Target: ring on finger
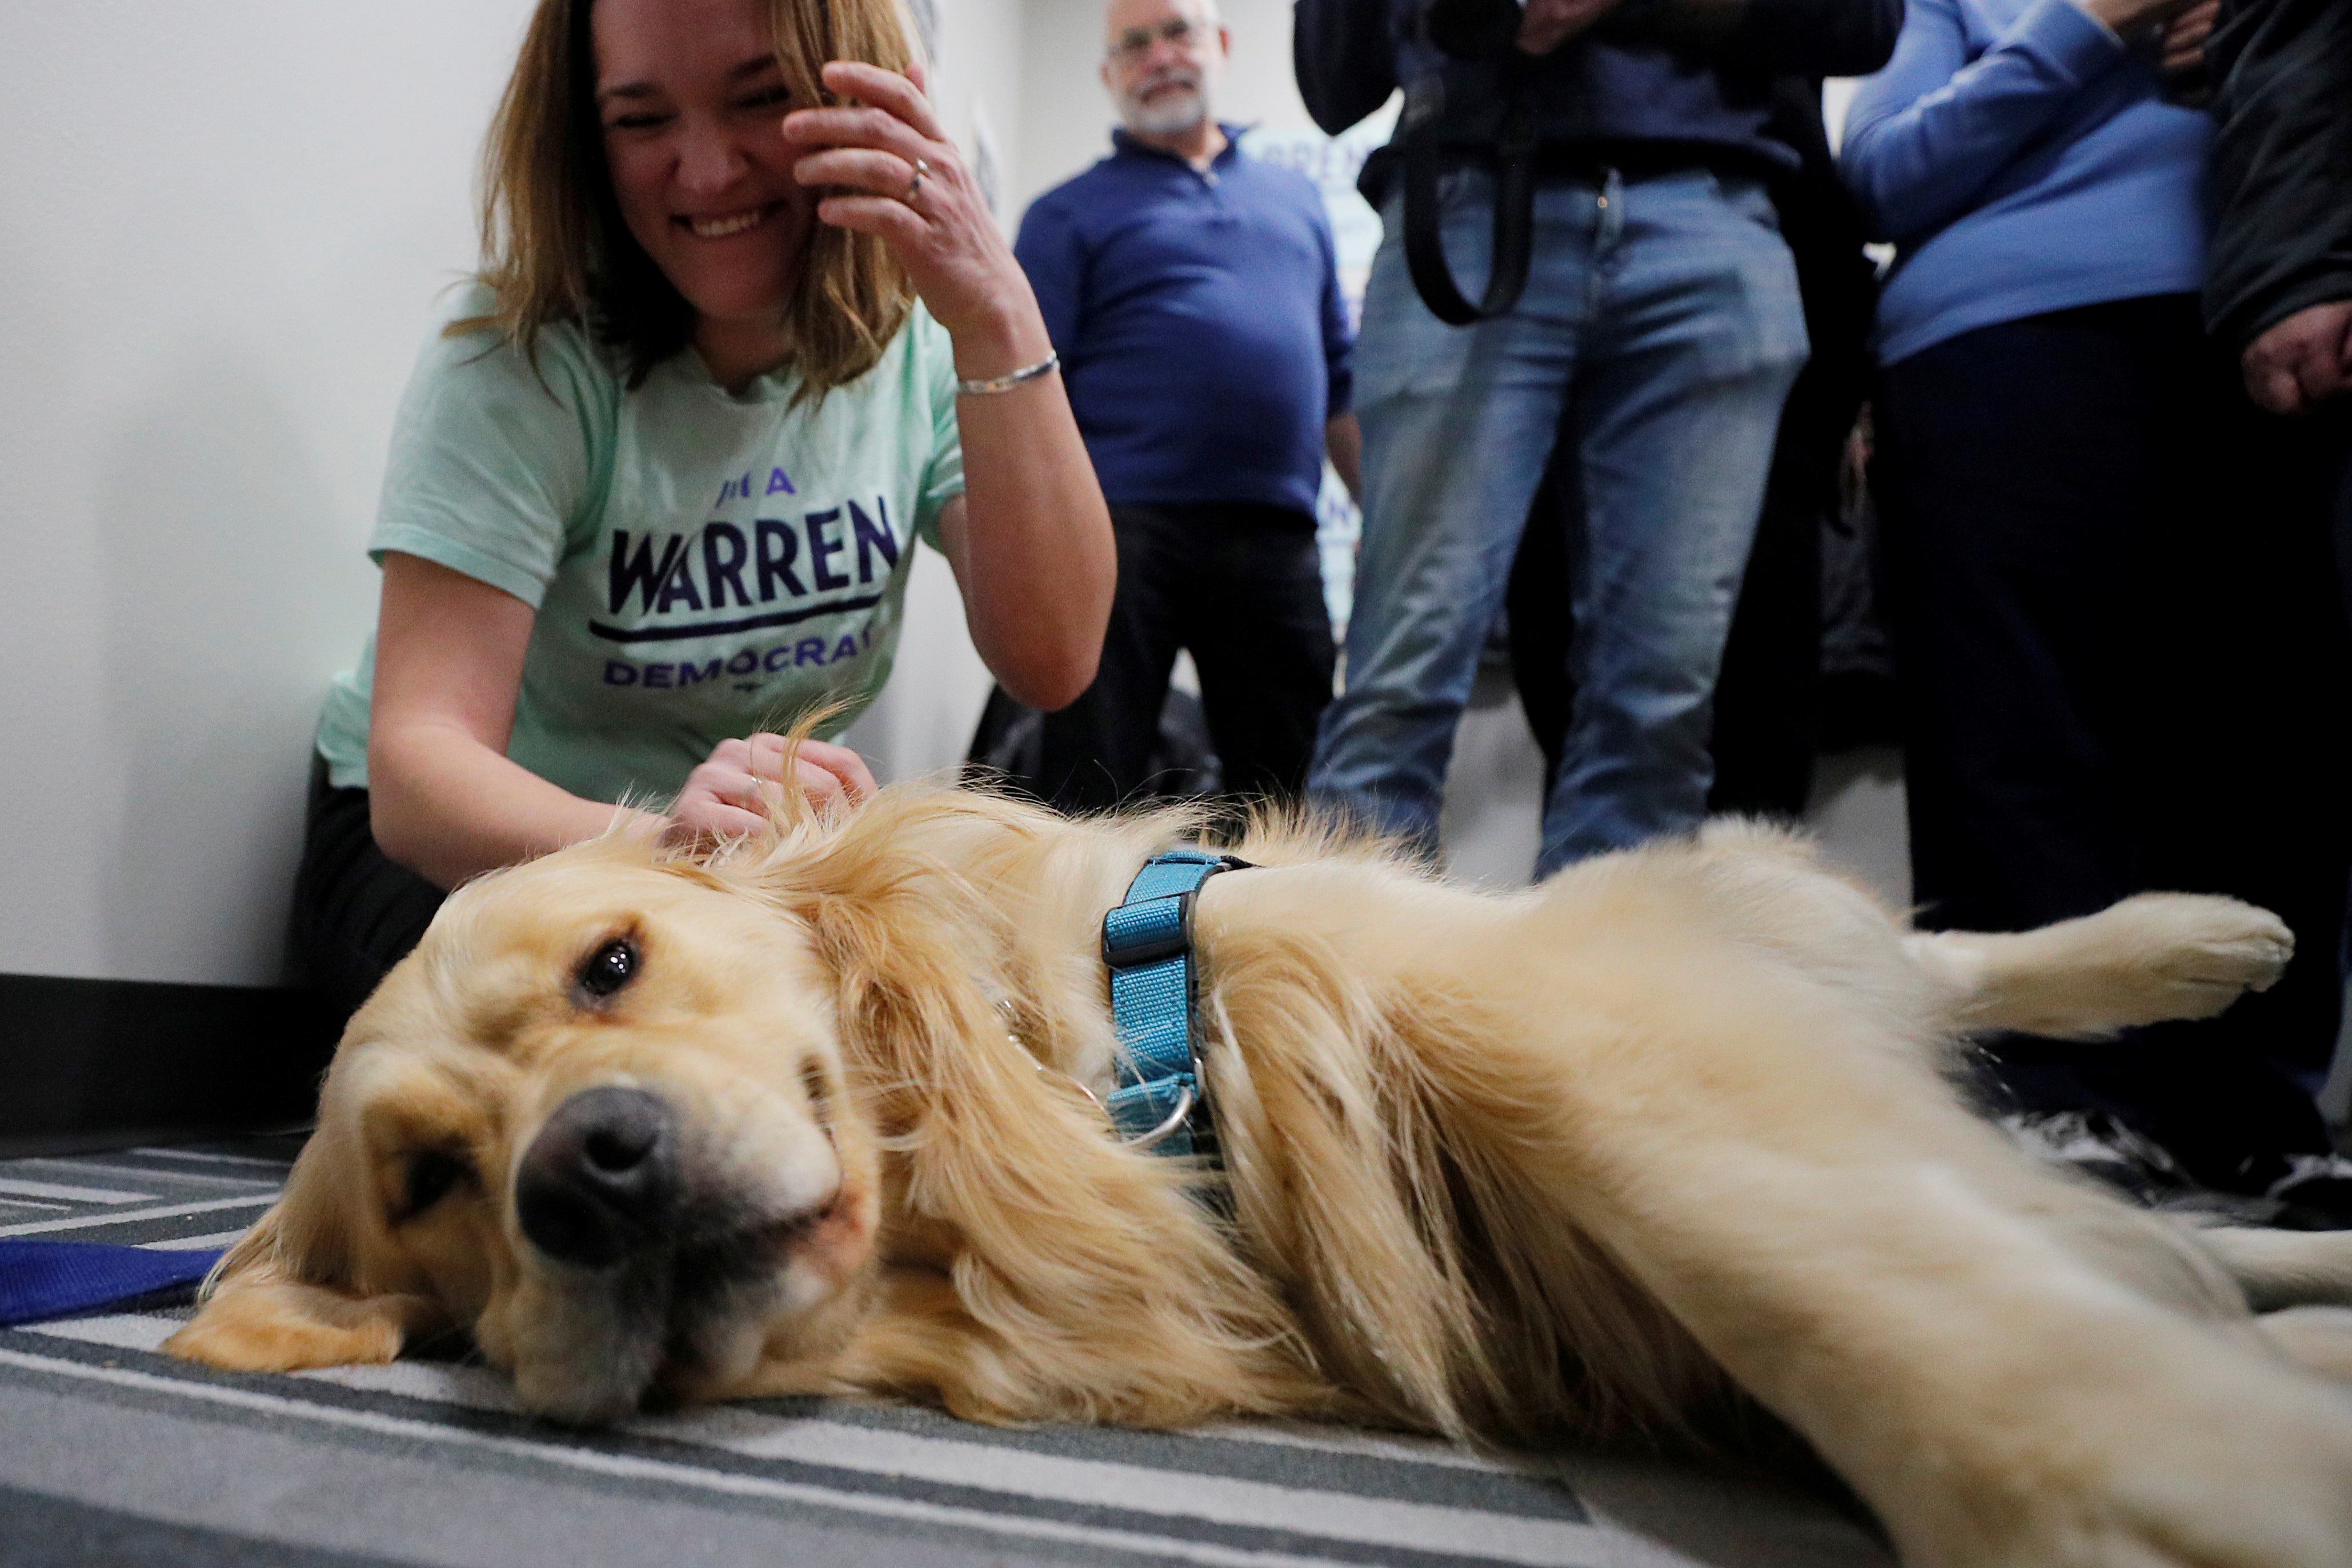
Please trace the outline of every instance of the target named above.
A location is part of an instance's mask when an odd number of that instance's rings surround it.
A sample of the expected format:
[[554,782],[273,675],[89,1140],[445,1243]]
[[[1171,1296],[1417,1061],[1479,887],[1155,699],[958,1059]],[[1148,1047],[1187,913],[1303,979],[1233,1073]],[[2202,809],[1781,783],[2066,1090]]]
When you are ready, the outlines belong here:
[[918,157],[914,162],[914,170],[908,189],[901,199],[903,204],[912,206],[926,177],[931,171],[927,160]]

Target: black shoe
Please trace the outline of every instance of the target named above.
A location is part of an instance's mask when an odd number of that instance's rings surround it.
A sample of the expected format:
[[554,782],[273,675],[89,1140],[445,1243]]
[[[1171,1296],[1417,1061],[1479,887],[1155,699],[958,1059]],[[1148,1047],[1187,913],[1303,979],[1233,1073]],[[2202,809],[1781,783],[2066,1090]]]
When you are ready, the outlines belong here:
[[2094,1111],[2019,1112],[1998,1118],[1998,1124],[2021,1149],[2045,1164],[2076,1169],[2147,1207],[2167,1207],[2184,1198],[2205,1195],[2165,1148],[2105,1113]]
[[2303,1230],[2352,1229],[2352,1157],[2338,1154],[2289,1155],[2290,1173],[2270,1186],[2266,1195],[2280,1205],[2279,1214],[2270,1223],[2278,1228]]
[[2305,1223],[2289,1214],[2289,1206],[2273,1198],[2217,1191],[2198,1182],[2164,1146],[2103,1112],[2073,1111],[2011,1113],[1997,1123],[2022,1150],[2043,1163],[2081,1173],[2124,1197],[2156,1211],[2197,1216],[2200,1223],[2298,1228],[2328,1228],[2325,1224]]
[[2165,1147],[2104,1113],[2073,1111],[2011,1113],[1998,1124],[2021,1149],[2046,1164],[2074,1169],[2151,1209],[2200,1216],[2206,1222],[2308,1231],[2352,1229],[2352,1156],[2332,1154],[2282,1156],[2290,1170],[2261,1195],[2219,1191],[2196,1181]]

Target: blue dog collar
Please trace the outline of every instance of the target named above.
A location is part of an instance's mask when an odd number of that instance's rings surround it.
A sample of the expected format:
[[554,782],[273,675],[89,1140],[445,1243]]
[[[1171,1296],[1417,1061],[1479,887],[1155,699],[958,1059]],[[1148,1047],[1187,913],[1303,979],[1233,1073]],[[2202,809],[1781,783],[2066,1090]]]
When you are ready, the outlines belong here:
[[1115,1125],[1129,1145],[1187,1156],[1210,1142],[1193,1014],[1197,977],[1192,947],[1192,909],[1198,889],[1210,876],[1250,864],[1233,856],[1195,850],[1175,850],[1151,857],[1132,882],[1123,903],[1105,914],[1101,953],[1108,972],[1114,1023],[1126,1053],[1118,1065],[1118,1085],[1105,1102]]

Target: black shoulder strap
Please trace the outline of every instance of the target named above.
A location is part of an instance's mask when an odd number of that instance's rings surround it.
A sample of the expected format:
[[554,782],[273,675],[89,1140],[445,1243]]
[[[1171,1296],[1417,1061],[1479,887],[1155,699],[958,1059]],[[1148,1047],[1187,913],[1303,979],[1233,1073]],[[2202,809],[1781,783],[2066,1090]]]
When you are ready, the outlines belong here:
[[1523,57],[1514,48],[1505,57],[1503,78],[1506,104],[1496,149],[1496,179],[1489,274],[1482,298],[1475,307],[1458,291],[1444,254],[1439,221],[1440,127],[1445,105],[1444,72],[1432,72],[1409,89],[1403,112],[1403,242],[1408,272],[1423,301],[1439,319],[1452,326],[1465,326],[1511,311],[1524,289],[1531,265],[1535,154],[1538,140]]

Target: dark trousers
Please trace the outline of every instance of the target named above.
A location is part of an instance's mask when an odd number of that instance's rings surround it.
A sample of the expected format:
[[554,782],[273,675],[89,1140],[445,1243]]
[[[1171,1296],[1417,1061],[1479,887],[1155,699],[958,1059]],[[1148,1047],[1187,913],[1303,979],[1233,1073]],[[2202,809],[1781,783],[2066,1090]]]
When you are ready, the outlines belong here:
[[2209,1185],[2256,1191],[2284,1172],[2282,1154],[2325,1150],[2327,1135],[2310,1096],[2326,1073],[2337,1029],[2352,813],[2345,810],[2347,643],[2329,535],[2341,426],[2263,415],[2203,342],[2193,297],[2169,296],[2099,305],[1979,329],[1930,348],[1885,371],[1878,422],[1888,616],[1901,681],[1915,897],[1926,927],[2014,931],[2087,913],[2143,889],[2227,893],[2277,912],[2297,934],[2298,953],[2282,981],[2213,1020],[2160,1026],[2094,1046],[2012,1037],[1992,1042],[1996,1087],[2024,1109],[2105,1109],[2157,1138]]
[[392,966],[414,948],[445,897],[443,891],[383,855],[373,837],[367,790],[330,787],[324,758],[313,758],[303,849],[295,885],[291,920],[292,949],[304,981],[320,992],[341,1021],[357,1009]]
[[1200,675],[1203,710],[1228,795],[1294,799],[1301,792],[1319,715],[1331,697],[1335,653],[1311,517],[1276,507],[1223,504],[1112,505],[1119,578],[1097,680],[1074,704],[1044,717],[1039,794],[1066,810],[1109,808],[1150,791],[1150,761],[1176,653],[1189,649]]

